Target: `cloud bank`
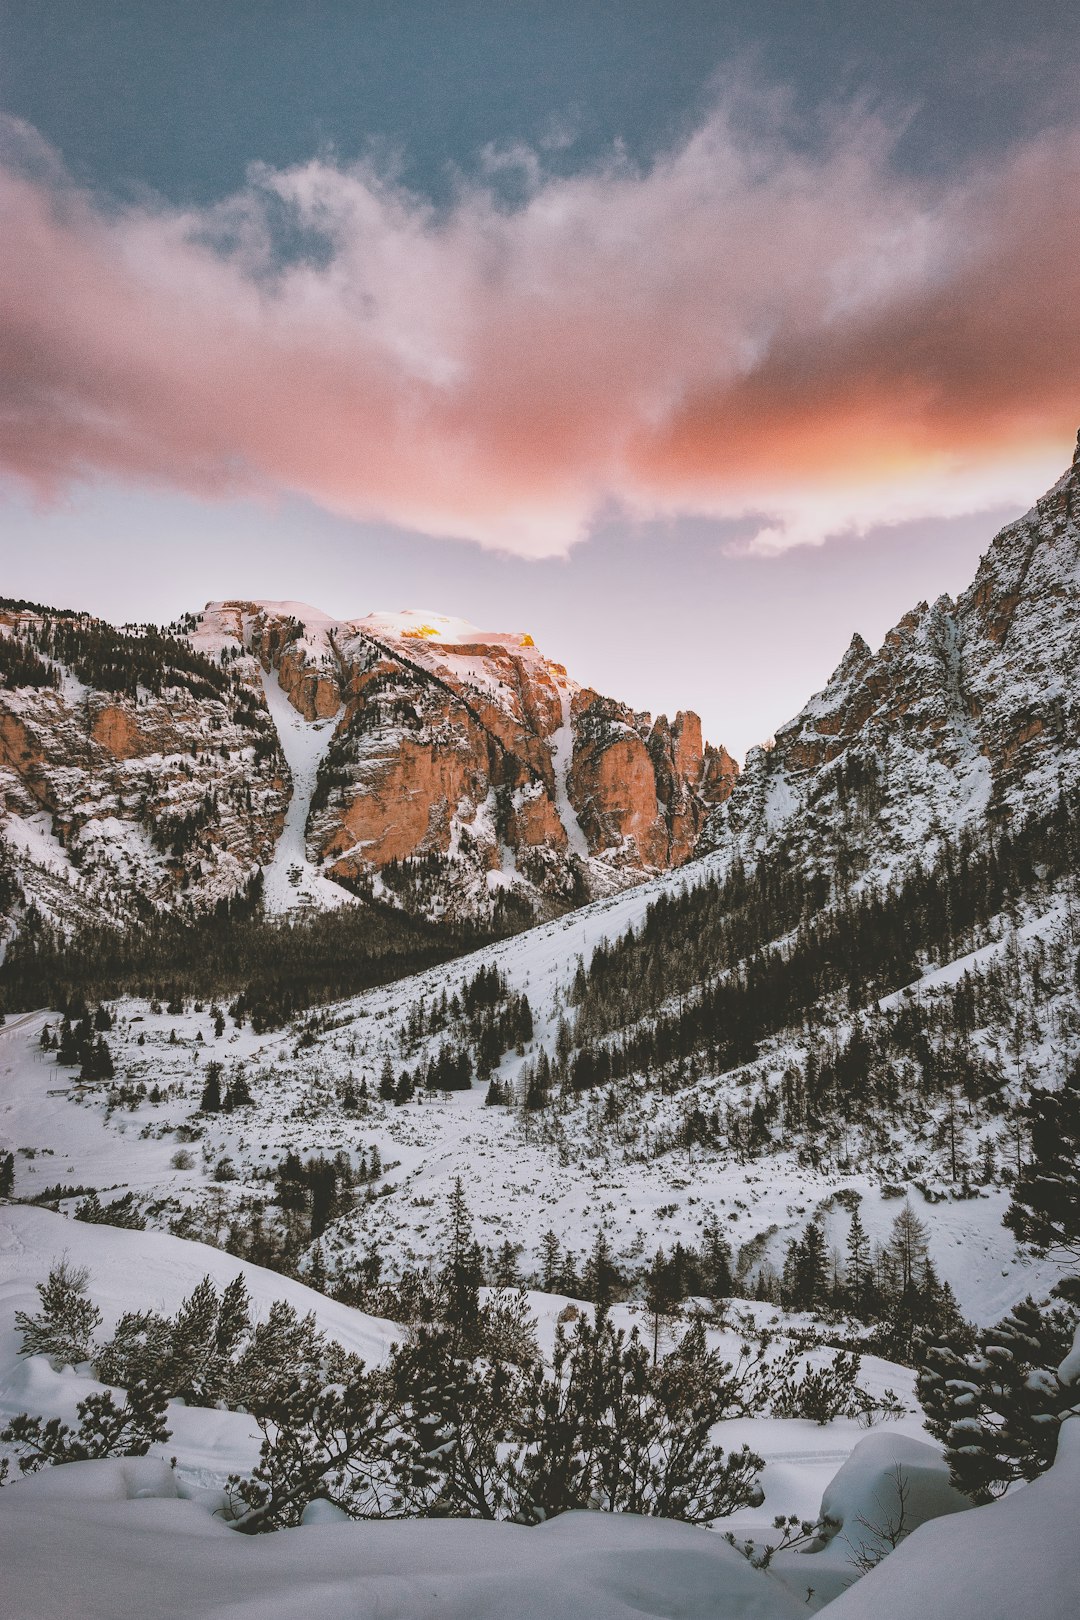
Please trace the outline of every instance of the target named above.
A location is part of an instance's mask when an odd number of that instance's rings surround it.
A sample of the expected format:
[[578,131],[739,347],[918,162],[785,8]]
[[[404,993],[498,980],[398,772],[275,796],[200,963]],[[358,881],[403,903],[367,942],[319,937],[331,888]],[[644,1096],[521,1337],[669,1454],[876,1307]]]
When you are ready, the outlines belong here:
[[896,169],[891,132],[872,117],[852,115],[792,129],[778,100],[764,100],[750,119],[729,99],[675,149],[638,168],[620,155],[575,176],[550,174],[542,151],[491,152],[438,209],[372,163],[311,162],[285,170],[253,169],[243,192],[205,210],[180,209],[152,199],[122,204],[80,188],[33,132],[8,120],[0,157],[0,471],[48,498],[83,477],[161,484],[210,498],[299,492],[329,510],[537,557],[557,555],[583,536],[598,511],[751,518],[749,547],[765,552],[905,518],[967,511],[1035,495],[1058,469],[1080,414],[1080,130],[1053,130],[983,170],[944,180],[911,180]]

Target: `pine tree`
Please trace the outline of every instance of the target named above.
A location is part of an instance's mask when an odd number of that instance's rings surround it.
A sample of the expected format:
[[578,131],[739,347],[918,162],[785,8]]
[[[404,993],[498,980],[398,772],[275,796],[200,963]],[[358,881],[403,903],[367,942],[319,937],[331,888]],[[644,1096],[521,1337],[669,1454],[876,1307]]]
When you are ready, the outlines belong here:
[[15,1326],[22,1334],[21,1352],[25,1355],[43,1354],[49,1356],[55,1366],[76,1365],[91,1359],[93,1352],[93,1336],[102,1319],[101,1313],[90,1299],[87,1289],[89,1274],[87,1268],[70,1266],[65,1257],[51,1269],[46,1282],[36,1285],[42,1307],[34,1317],[18,1310],[15,1314]]
[[621,1278],[613,1260],[606,1231],[601,1227],[597,1232],[593,1247],[587,1262],[583,1281],[588,1297],[601,1307],[607,1306],[613,1299],[616,1287],[620,1284]]
[[550,1229],[542,1235],[540,1249],[540,1281],[542,1289],[546,1292],[552,1293],[558,1290],[561,1273],[559,1240],[554,1232]]
[[829,1285],[829,1261],[822,1227],[818,1220],[811,1220],[801,1239],[794,1240],[789,1249],[785,1264],[785,1289],[792,1306],[797,1309],[812,1309],[824,1301]]
[[408,1070],[403,1070],[397,1080],[394,1090],[393,1100],[395,1104],[401,1106],[411,1101],[415,1091],[415,1084],[412,1076]]
[[1030,1131],[1031,1161],[1019,1174],[1004,1222],[1025,1242],[1042,1252],[1059,1248],[1080,1261],[1080,1063],[1076,1064],[1058,1091],[1033,1088],[1026,1112]]
[[249,1478],[234,1476],[227,1482],[235,1504],[243,1510],[234,1521],[235,1529],[248,1533],[299,1524],[305,1506],[316,1497],[329,1500],[354,1517],[396,1515],[434,1475],[425,1467],[416,1439],[404,1429],[401,1414],[387,1399],[386,1380],[355,1365],[344,1378],[328,1381],[320,1373],[293,1380],[275,1393],[258,1418],[263,1437],[258,1464]]
[[93,1043],[85,1047],[80,1076],[81,1080],[94,1081],[107,1081],[115,1077],[115,1068],[109,1048],[103,1038],[99,1036]]
[[475,1342],[479,1324],[479,1308],[478,1289],[483,1279],[478,1249],[473,1236],[471,1218],[460,1177],[457,1177],[451,1194],[448,1213],[448,1252],[443,1274],[446,1303],[446,1320],[456,1341],[467,1346]]
[[869,1240],[857,1205],[851,1213],[847,1247],[847,1269],[846,1282],[848,1298],[856,1315],[862,1315],[866,1303],[871,1273],[871,1262]]
[[24,1412],[13,1418],[0,1433],[0,1442],[14,1446],[18,1454],[20,1471],[32,1474],[48,1464],[60,1464],[110,1457],[144,1456],[152,1445],[164,1444],[171,1432],[165,1423],[166,1397],[162,1391],[137,1384],[127,1391],[124,1405],[118,1405],[110,1391],[94,1393],[77,1404],[78,1428],[73,1429],[56,1417],[47,1420]]
[[214,1113],[222,1110],[221,1081],[223,1067],[220,1062],[212,1061],[207,1066],[205,1080],[200,1102],[200,1108],[203,1112]]
[[494,1283],[497,1288],[516,1288],[520,1286],[521,1278],[518,1256],[520,1247],[507,1239],[501,1245],[495,1262]]
[[731,1248],[721,1229],[715,1210],[710,1210],[704,1221],[702,1241],[702,1279],[705,1293],[715,1299],[730,1297],[734,1289]]
[[645,1303],[650,1322],[652,1365],[658,1362],[662,1324],[676,1302],[671,1275],[662,1247],[658,1247],[653,1259],[644,1276]]
[[1075,1383],[1064,1383],[1057,1370],[1074,1343],[1077,1326],[1076,1311],[1042,1309],[1028,1297],[993,1327],[980,1331],[973,1351],[955,1331],[932,1343],[926,1351],[916,1385],[930,1432],[944,1444],[954,1484],[976,1502],[986,1502],[1003,1493],[1013,1481],[1034,1479],[1051,1465],[1055,1457],[1060,1424],[1066,1417],[1080,1414],[1080,1391]]

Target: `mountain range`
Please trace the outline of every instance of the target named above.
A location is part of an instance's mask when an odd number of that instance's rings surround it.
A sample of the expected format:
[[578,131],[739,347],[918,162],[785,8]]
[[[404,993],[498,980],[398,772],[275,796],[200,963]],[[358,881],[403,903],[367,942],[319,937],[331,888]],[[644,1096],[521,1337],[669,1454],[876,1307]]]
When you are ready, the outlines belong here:
[[64,923],[105,915],[120,923],[155,909],[194,915],[260,890],[271,914],[373,899],[422,918],[518,929],[711,853],[747,857],[782,835],[807,871],[883,873],[967,821],[1013,816],[1077,780],[1079,618],[1076,612],[1080,478],[1078,460],[1030,512],[996,536],[967,592],[911,609],[873,652],[857,634],[830,682],[740,768],[724,748],[704,743],[693,711],[654,718],[579,685],[524,634],[490,633],[438,614],[412,611],[341,621],[300,603],[218,602],[168,628],[112,627],[88,616],[14,601],[0,602],[0,832],[11,899]]

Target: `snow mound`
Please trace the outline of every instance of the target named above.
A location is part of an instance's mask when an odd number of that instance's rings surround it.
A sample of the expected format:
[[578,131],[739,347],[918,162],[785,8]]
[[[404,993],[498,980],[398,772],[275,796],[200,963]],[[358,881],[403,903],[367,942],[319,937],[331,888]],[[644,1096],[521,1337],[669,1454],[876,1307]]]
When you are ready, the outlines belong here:
[[829,1606],[830,1620],[910,1620],[914,1617],[940,1617],[944,1620],[1075,1620],[1080,1604],[1080,1539],[1077,1535],[1077,1508],[1080,1501],[1080,1419],[1071,1419],[1062,1428],[1057,1461],[1049,1473],[991,1505],[926,1523],[853,1589]]
[[644,1620],[651,1616],[700,1620],[787,1620],[806,1612],[771,1575],[754,1569],[718,1536],[676,1522],[576,1512],[534,1529],[475,1521],[321,1522],[255,1539],[234,1534],[196,1502],[177,1501],[169,1480],[124,1461],[54,1469],[48,1490],[36,1482],[4,1491],[0,1504],[0,1564],[3,1568],[5,1613],[38,1620],[303,1620],[317,1612],[323,1620],[353,1620],[368,1613],[389,1620]]
[[952,1485],[944,1455],[937,1446],[894,1432],[868,1434],[856,1447],[823,1494],[819,1524],[822,1542],[843,1541],[855,1557],[878,1558],[890,1552],[892,1538],[911,1531],[929,1520],[971,1508],[971,1502]]

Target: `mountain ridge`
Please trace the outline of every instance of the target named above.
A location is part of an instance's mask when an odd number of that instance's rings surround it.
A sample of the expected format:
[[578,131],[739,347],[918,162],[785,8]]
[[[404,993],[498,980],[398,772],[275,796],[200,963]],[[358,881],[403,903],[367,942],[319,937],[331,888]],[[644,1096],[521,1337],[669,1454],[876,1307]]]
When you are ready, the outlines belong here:
[[[373,897],[424,918],[515,928],[681,863],[692,853],[709,807],[731,791],[738,767],[725,750],[704,744],[696,714],[652,718],[577,684],[524,633],[488,632],[446,616],[410,611],[342,621],[304,603],[216,601],[161,633],[144,626],[118,630],[86,615],[55,615],[13,603],[0,614],[0,798],[9,880],[23,899],[60,923],[103,911],[121,924],[149,906],[193,915],[254,896],[270,873],[274,912]],[[279,691],[297,719],[275,705]]]

